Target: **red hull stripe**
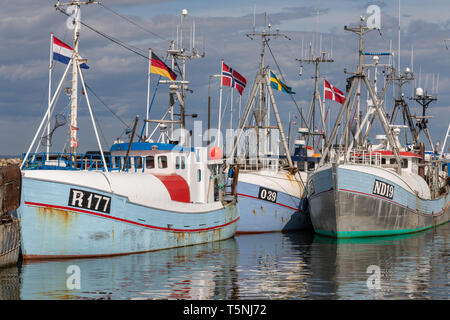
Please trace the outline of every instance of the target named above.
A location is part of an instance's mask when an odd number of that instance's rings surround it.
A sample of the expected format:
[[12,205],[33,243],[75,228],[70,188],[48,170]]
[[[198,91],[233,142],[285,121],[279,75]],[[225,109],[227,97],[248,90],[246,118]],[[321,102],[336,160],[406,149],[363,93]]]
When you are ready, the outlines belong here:
[[32,206],[43,207],[68,211],[73,211],[83,213],[100,217],[114,220],[132,224],[148,228],[167,231],[180,232],[198,232],[211,230],[224,227],[233,223],[239,220],[239,217],[236,219],[221,225],[206,228],[192,229],[178,229],[161,227],[149,225],[129,220],[99,213],[89,211],[81,209],[69,207],[61,206],[46,204],[31,202],[25,202],[26,205]]
[[174,174],[172,175],[152,174],[156,177],[163,183],[169,193],[172,200],[175,201],[187,203],[190,203],[190,192],[189,187],[186,181],[183,177]]
[[[282,206],[288,208],[292,210],[299,211],[301,212],[302,211],[293,207],[288,206],[280,203],[274,203],[274,204]],[[241,196],[255,199],[260,200],[259,198],[252,196],[244,194],[238,193],[236,194],[239,196]]]

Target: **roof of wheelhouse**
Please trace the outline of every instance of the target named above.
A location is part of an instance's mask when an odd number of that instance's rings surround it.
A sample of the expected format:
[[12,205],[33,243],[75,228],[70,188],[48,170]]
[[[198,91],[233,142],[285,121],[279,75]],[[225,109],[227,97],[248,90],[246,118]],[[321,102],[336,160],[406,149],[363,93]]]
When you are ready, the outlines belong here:
[[[186,147],[176,144],[161,143],[141,142],[135,142],[131,144],[130,151],[144,151],[149,150],[170,151],[174,151],[183,152],[194,151],[194,148],[190,148]],[[129,143],[118,143],[111,146],[110,151],[124,151],[128,150]]]

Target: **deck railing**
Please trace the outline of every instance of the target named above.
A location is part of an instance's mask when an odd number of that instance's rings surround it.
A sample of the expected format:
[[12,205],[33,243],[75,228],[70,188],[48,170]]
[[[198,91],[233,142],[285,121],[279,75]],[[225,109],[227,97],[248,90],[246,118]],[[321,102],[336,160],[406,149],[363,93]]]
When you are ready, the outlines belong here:
[[[25,154],[22,155],[22,160],[24,163],[22,169],[25,170],[75,170],[80,171],[84,170],[91,171],[105,171],[105,167],[100,154],[83,154],[61,153],[47,153],[33,153],[29,154],[28,158],[24,160]],[[120,156],[104,155],[106,164],[108,171],[144,172],[145,157],[137,156]]]
[[241,170],[277,170],[282,166],[279,162],[284,160],[280,158],[266,157],[265,158],[261,157],[260,158],[252,157],[253,158],[238,159],[237,163],[239,164]]
[[371,166],[381,166],[382,162],[381,161],[381,153],[377,152],[371,152],[354,150],[353,152],[352,150],[350,157],[350,161],[351,163],[360,164]]

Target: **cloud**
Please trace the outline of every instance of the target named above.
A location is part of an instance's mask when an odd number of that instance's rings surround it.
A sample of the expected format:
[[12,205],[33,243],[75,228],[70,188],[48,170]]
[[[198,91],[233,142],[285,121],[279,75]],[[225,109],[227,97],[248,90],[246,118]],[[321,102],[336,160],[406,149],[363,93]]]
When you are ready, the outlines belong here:
[[2,78],[11,81],[32,80],[41,77],[46,68],[44,67],[47,62],[48,65],[48,61],[42,60],[34,60],[32,61],[27,61],[26,63],[22,63],[5,65],[0,65],[0,78]]
[[[52,31],[65,42],[71,43],[71,31],[65,28],[66,16],[55,11],[50,1],[22,0],[3,3],[0,14],[0,115],[3,120],[0,133],[0,154],[17,154],[26,149],[46,107],[49,35]],[[319,48],[319,37],[311,26],[319,13],[322,36],[322,49],[330,53],[332,41],[334,63],[321,65],[321,74],[344,91],[347,77],[342,70],[355,71],[357,59],[357,37],[343,30],[343,24],[358,23],[359,16],[365,13],[364,7],[354,9],[356,1],[337,2],[322,0],[319,10],[313,5],[300,6],[294,1],[284,1],[271,8],[272,2],[264,1],[258,4],[258,10],[268,10],[268,19],[274,32],[278,27],[293,40],[281,38],[270,40],[269,45],[276,59],[266,50],[266,63],[278,74],[278,64],[287,82],[297,92],[295,98],[307,112],[313,89],[313,65],[304,64],[304,73],[302,77],[298,75],[301,41],[308,43],[313,40],[317,52]],[[190,61],[187,66],[187,74],[193,94],[187,94],[187,113],[198,113],[200,118],[206,120],[209,75],[220,72],[220,58],[247,78],[248,83],[242,99],[244,106],[258,67],[261,42],[256,36],[252,42],[246,35],[253,29],[253,13],[236,11],[226,13],[214,3],[205,1],[200,15],[187,15],[186,23],[189,27],[195,20],[198,46],[201,52],[205,43],[206,58]],[[80,49],[81,54],[86,57],[91,68],[84,72],[87,83],[109,108],[126,123],[132,123],[136,114],[145,115],[147,88],[147,62],[145,58],[121,47],[87,28],[82,26]],[[82,19],[86,24],[119,40],[145,56],[149,46],[162,58],[169,46],[169,39],[176,38],[176,26],[180,24],[180,16],[152,12],[152,5],[178,7],[185,4],[180,1],[110,0],[103,4],[139,23],[141,29],[97,6],[83,6]],[[435,116],[432,136],[439,136],[439,130],[447,128],[450,80],[443,67],[450,65],[450,54],[443,44],[443,39],[448,38],[450,23],[448,19],[432,21],[420,18],[421,7],[411,5],[405,13],[412,16],[402,23],[402,67],[406,66],[410,59],[409,49],[414,46],[414,70],[422,69],[422,77],[426,72],[440,74],[440,100],[430,110]],[[396,50],[397,18],[388,14],[393,5],[380,1],[374,3],[382,7],[382,38],[376,31],[367,35],[367,50],[388,50],[390,40]],[[105,135],[112,141],[122,133],[124,126],[90,91],[89,96]],[[168,105],[168,86],[160,84],[152,109],[151,116],[157,118],[163,115]],[[287,94],[275,93],[282,117],[287,122],[288,113],[298,112]],[[218,98],[218,80],[213,78],[211,85],[213,117],[217,116]],[[80,121],[87,121],[86,129],[90,122],[84,100],[80,105]],[[62,95],[57,108],[58,112],[68,112],[68,98]],[[259,12],[256,16],[257,32],[261,31],[265,15]],[[56,83],[64,66],[57,62],[53,78]],[[95,149],[95,143],[90,144],[88,135],[83,135],[83,145]],[[155,93],[157,76],[152,74],[151,94]],[[133,17],[122,12],[139,12]],[[10,123],[21,123],[12,129]],[[59,130],[64,139],[64,128]],[[71,86],[68,80],[63,87]],[[16,128],[23,129],[21,135]],[[189,126],[193,119],[187,119]]]

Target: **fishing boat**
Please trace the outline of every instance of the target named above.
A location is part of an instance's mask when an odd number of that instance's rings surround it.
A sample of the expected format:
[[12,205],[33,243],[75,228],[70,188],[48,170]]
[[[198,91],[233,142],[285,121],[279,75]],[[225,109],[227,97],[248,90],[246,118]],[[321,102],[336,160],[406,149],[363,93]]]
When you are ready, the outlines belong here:
[[[279,86],[283,86],[278,78],[264,62],[265,48],[268,44],[268,39],[274,37],[285,36],[278,31],[274,32],[270,30],[270,25],[265,25],[262,32],[249,34],[249,38],[260,37],[262,41],[259,68],[243,113],[229,159],[230,163],[237,165],[238,171],[237,194],[240,217],[237,233],[251,233],[274,232],[300,230],[311,226],[307,210],[305,188],[306,172],[299,172],[292,160],[272,88],[271,83],[276,80]],[[277,124],[270,124],[271,109]],[[279,151],[281,145],[285,155],[281,155]]]
[[[18,211],[20,221],[23,259],[89,257],[120,255],[151,251],[217,241],[233,237],[240,216],[234,198],[225,199],[220,189],[212,186],[211,180],[217,183],[225,174],[223,160],[211,158],[208,154],[206,147],[189,145],[188,137],[181,135],[180,141],[152,142],[148,140],[132,142],[138,121],[137,116],[128,142],[116,141],[109,152],[104,152],[99,139],[81,67],[87,60],[81,60],[79,50],[80,4],[91,4],[80,1],[71,1],[70,5],[75,6],[74,21],[74,45],[64,73],[38,129],[31,145],[24,157],[21,168],[23,178],[21,206]],[[30,153],[46,119],[50,119],[54,104],[70,66],[72,66],[71,112],[73,112],[70,129],[71,153]],[[76,132],[77,86],[79,76],[91,118],[99,151],[79,154]],[[181,132],[185,131],[185,103],[184,94],[188,83],[184,74],[187,50],[172,47],[168,52],[174,64],[176,58],[182,58],[181,81],[176,81],[176,76],[172,69],[150,54],[148,63],[159,62],[157,66],[170,75],[169,80],[172,112],[176,95],[181,108],[180,120],[170,122],[181,126]],[[58,3],[57,8],[67,5]],[[183,18],[188,12],[183,9]],[[166,125],[161,122],[161,129]]]
[[[437,153],[425,158],[424,146],[411,126],[396,125],[387,119],[383,104],[385,93],[392,80],[399,82],[398,98],[394,102],[408,115],[407,105],[403,98],[401,84],[411,78],[409,69],[402,73],[391,66],[387,69],[387,80],[381,94],[377,93],[376,86],[369,82],[364,65],[364,34],[374,29],[365,28],[362,18],[359,27],[344,29],[358,35],[360,41],[358,70],[349,79],[350,86],[345,103],[338,116],[325,148],[317,170],[308,177],[310,213],[315,232],[322,235],[338,238],[368,237],[411,233],[435,227],[450,220],[450,202],[448,178],[448,166],[445,159]],[[357,123],[357,131],[351,140],[351,105],[357,105],[353,101],[359,97],[361,84],[366,87],[369,96],[367,113],[362,121]],[[376,117],[380,120],[384,133],[376,136],[380,143],[375,145],[370,144],[367,139],[370,128]],[[410,146],[400,144],[400,131],[406,128],[410,128],[413,142]],[[342,123],[344,129],[339,145],[333,145],[338,129]],[[377,54],[374,60],[375,66],[381,54]],[[347,118],[344,125],[342,118],[347,113]],[[410,117],[403,118],[411,124]]]

